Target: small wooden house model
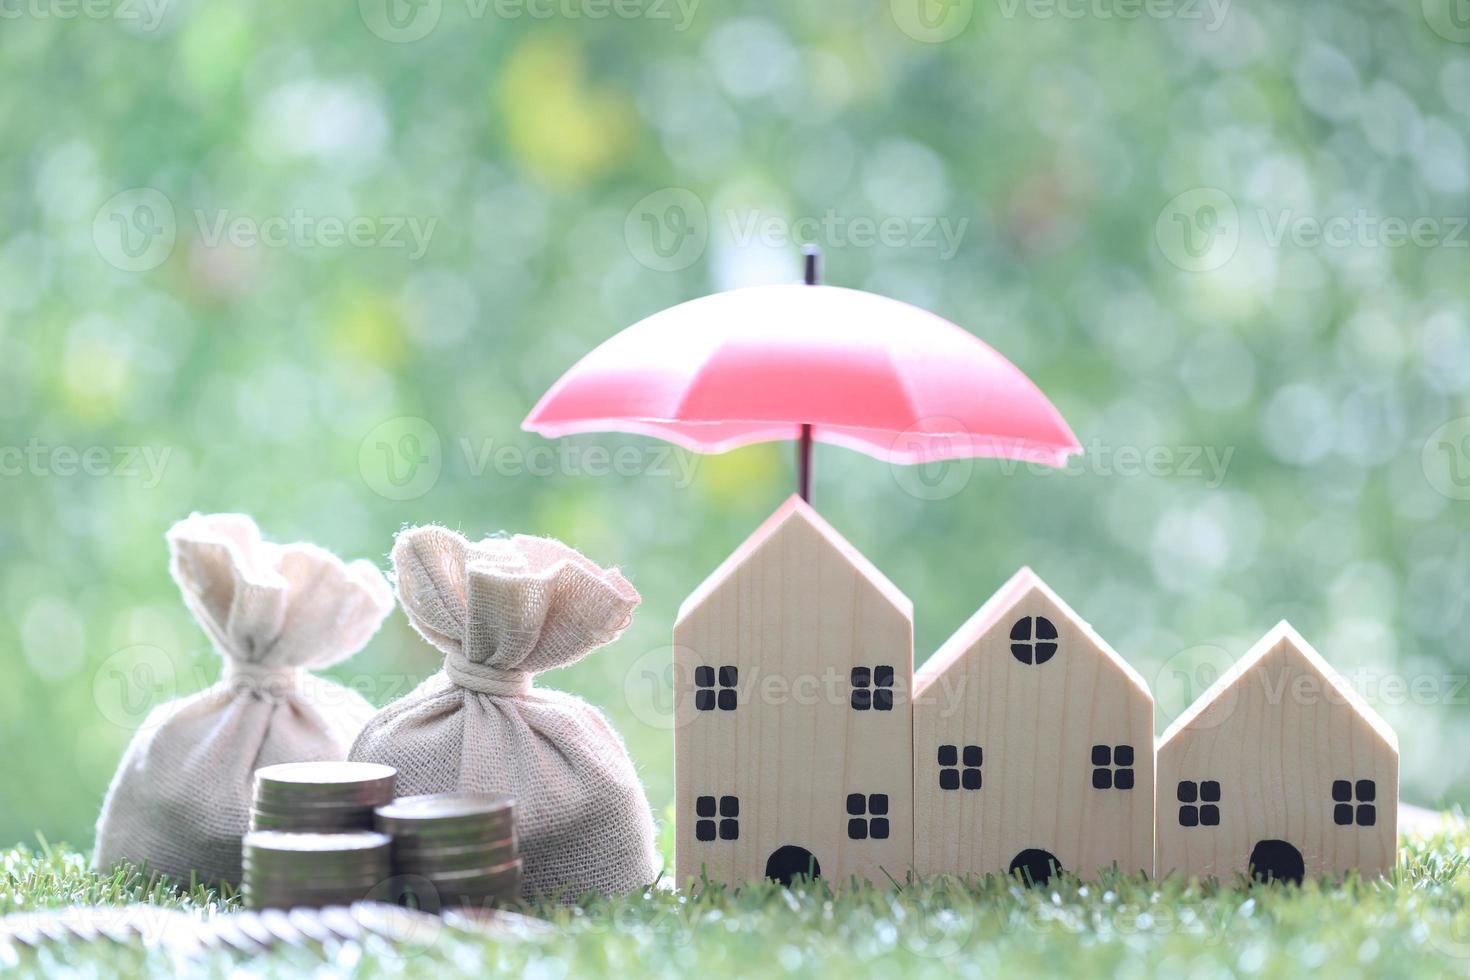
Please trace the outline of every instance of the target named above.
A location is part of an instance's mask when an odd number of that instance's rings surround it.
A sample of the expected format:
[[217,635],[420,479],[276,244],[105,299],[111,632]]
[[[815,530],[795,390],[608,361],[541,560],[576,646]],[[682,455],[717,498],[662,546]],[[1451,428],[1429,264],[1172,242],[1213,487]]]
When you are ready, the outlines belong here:
[[1040,882],[1060,868],[1088,877],[1112,865],[1128,872],[1153,870],[1154,701],[1144,680],[1028,567],[1015,574],[914,676],[915,851],[918,872],[972,875],[1021,871]]
[[775,512],[682,606],[674,628],[676,779],[676,878],[681,884],[702,876],[733,884],[769,877],[786,882],[801,874],[880,881],[903,880],[913,860],[911,740],[912,603],[805,503],[794,496]]
[[1240,872],[1289,881],[1356,870],[1366,876],[1390,873],[1396,860],[1399,757],[1395,733],[1289,624],[1281,622],[1165,731],[1158,748],[1158,873],[1229,878]]

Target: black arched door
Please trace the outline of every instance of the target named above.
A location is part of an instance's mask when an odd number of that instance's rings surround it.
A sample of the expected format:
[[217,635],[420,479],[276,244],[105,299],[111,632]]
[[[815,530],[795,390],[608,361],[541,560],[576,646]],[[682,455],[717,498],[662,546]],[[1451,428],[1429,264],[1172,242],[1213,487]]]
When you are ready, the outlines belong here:
[[821,874],[820,866],[815,856],[807,849],[793,845],[785,845],[772,852],[766,864],[765,875],[788,887],[796,877],[805,876],[817,879]]
[[1061,873],[1063,869],[1057,858],[1048,851],[1033,848],[1020,851],[1010,864],[1009,872],[1013,875],[1020,871],[1031,884],[1045,884],[1055,875]]
[[1305,876],[1304,862],[1301,852],[1293,845],[1284,841],[1272,839],[1259,841],[1252,850],[1250,857],[1250,875],[1257,880],[1300,884]]

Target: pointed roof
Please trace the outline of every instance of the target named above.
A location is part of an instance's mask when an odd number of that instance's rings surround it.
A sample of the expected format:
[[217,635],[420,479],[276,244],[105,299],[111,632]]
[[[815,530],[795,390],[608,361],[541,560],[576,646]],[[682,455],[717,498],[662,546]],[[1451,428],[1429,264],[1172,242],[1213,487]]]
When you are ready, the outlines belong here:
[[696,612],[733,574],[766,545],[788,534],[805,532],[817,535],[874,587],[875,591],[901,613],[912,620],[913,603],[870,561],[828,523],[806,502],[794,494],[789,498],[722,562],[684,602],[679,609],[676,622],[682,622]]
[[1342,697],[1343,705],[1351,709],[1397,754],[1399,748],[1396,733],[1362,697],[1286,620],[1282,620],[1262,637],[1245,655],[1223,674],[1188,708],[1168,726],[1159,741],[1160,749],[1188,729],[1208,710],[1232,689],[1258,670],[1274,654],[1280,651],[1302,669],[1315,675]]
[[979,642],[1018,605],[1030,596],[1039,595],[1085,636],[1098,653],[1114,665],[1142,693],[1151,699],[1148,684],[1141,675],[1029,567],[1025,566],[1020,569],[987,600],[914,674],[915,697],[966,658]]

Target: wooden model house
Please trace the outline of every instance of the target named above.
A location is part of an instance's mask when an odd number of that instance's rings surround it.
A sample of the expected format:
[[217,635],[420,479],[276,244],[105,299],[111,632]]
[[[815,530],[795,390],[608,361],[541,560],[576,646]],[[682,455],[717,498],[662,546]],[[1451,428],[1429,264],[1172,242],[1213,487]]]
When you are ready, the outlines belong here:
[[1239,872],[1291,881],[1358,870],[1365,876],[1390,873],[1396,860],[1399,758],[1396,734],[1285,621],[1271,631],[1164,732],[1158,751],[1158,873],[1229,879]]
[[1060,867],[1086,878],[1111,865],[1128,872],[1153,870],[1154,702],[1145,681],[1030,569],[1021,569],[916,673],[914,700],[915,856],[919,873],[983,874],[1022,871],[1038,882]]
[[813,874],[838,879],[903,880],[913,862],[911,739],[912,605],[904,595],[805,503],[794,496],[775,512],[682,606],[674,628],[676,776],[676,877],[682,883],[703,876],[733,884],[769,877],[788,882],[796,875]]

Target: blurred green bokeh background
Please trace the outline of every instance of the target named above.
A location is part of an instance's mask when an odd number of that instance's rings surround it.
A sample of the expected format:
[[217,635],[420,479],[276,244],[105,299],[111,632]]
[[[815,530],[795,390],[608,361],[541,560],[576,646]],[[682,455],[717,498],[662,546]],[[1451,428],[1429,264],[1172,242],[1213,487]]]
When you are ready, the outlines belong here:
[[[915,600],[920,662],[1018,566],[1029,562],[1154,683],[1161,728],[1269,626],[1288,616],[1400,731],[1405,795],[1429,804],[1461,802],[1470,786],[1465,643],[1470,482],[1470,238],[1464,220],[1470,176],[1470,11],[1461,0],[1214,3],[1182,0],[828,0],[820,4],[686,0],[373,0],[324,4],[28,0],[3,7],[0,37],[0,534],[0,842],[45,835],[85,846],[111,773],[146,706],[209,684],[219,667],[167,576],[163,531],[191,511],[245,510],[276,540],[306,540],[381,563],[400,526],[436,520],[475,535],[504,529],[553,535],[627,571],[646,601],[624,640],[542,683],[579,692],[604,708],[627,741],[660,813],[672,795],[672,747],[660,677],[680,600],[793,488],[789,445],[697,458],[634,437],[583,437],[553,444],[518,430],[535,398],[591,346],[650,312],[714,290],[796,278],[802,241],[824,246],[827,280],[919,303],[975,331],[1031,375],[1065,413],[1089,452],[1064,475],[988,461],[913,472],[819,446],[816,506]],[[362,655],[333,671],[383,703],[438,667],[398,612]]]

